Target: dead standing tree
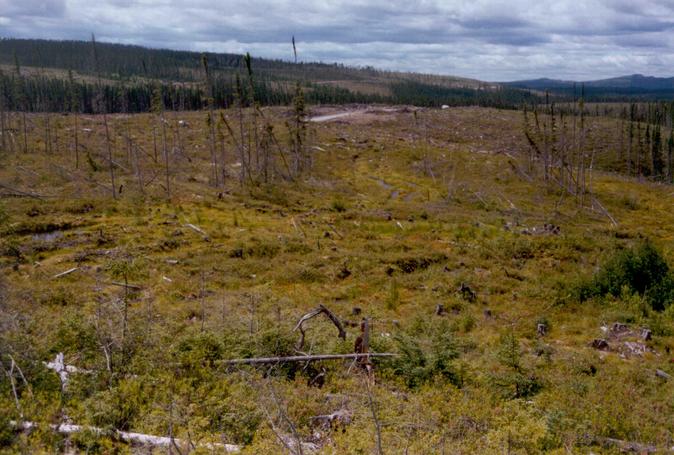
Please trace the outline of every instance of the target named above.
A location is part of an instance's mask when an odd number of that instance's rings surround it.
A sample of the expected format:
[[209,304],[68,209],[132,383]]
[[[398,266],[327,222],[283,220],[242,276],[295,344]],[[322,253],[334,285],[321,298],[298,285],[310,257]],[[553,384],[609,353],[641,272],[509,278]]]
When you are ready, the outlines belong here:
[[[156,122],[158,122],[161,133],[162,145],[162,151],[165,163],[165,186],[167,198],[169,201],[171,197],[170,180],[169,153],[168,152],[166,132],[166,121],[164,117],[164,105],[161,87],[158,85],[154,87],[151,103],[151,109],[155,116]],[[155,147],[155,156],[156,154],[156,145]]]
[[97,79],[98,101],[98,110],[102,113],[104,125],[106,142],[107,157],[109,164],[109,168],[111,183],[111,190],[112,198],[116,200],[117,196],[115,178],[113,154],[107,115],[107,101],[105,95],[105,90],[102,84],[99,68],[98,56],[95,38],[93,33],[91,40],[94,66]]
[[206,102],[208,110],[206,122],[208,130],[208,140],[212,167],[213,185],[218,188],[219,185],[219,177],[218,162],[216,148],[216,126],[214,110],[215,99],[214,98],[214,88],[209,66],[207,54],[202,54],[201,61],[205,77],[204,81],[207,95]]
[[[556,112],[554,104],[547,102],[541,114],[537,105],[533,107],[533,126],[531,121],[528,109],[524,108],[524,133],[529,145],[529,152],[527,156],[527,164],[531,172],[537,168],[541,169],[545,185],[560,188],[562,192],[574,196],[579,206],[585,207],[588,195],[592,209],[597,209],[609,218],[613,224],[617,224],[614,219],[592,193],[592,171],[595,159],[594,147],[588,154],[587,147],[587,135],[584,102],[582,96],[574,108],[571,139],[567,138],[568,133],[562,115],[562,111]],[[558,124],[562,124],[561,135],[558,128]]]

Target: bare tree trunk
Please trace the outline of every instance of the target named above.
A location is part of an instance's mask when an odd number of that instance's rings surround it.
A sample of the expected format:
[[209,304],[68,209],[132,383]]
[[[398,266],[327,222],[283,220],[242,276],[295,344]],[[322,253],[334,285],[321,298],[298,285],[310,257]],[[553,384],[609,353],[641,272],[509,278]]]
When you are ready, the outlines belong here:
[[632,155],[634,127],[633,121],[630,119],[628,137],[627,161],[627,174],[631,176],[632,170]]
[[369,406],[375,426],[376,444],[376,451],[378,455],[383,455],[382,443],[381,438],[381,424],[378,418],[377,414],[376,405],[374,401],[369,378],[365,378],[365,382],[368,401]]
[[24,141],[23,148],[24,153],[28,153],[27,140],[27,124],[26,115],[25,111],[22,111],[22,119],[23,137]]
[[123,355],[125,353],[128,319],[128,293],[129,289],[128,282],[128,278],[125,274],[124,279],[124,290],[123,313],[123,317],[122,338],[121,342]]
[[162,127],[162,142],[163,152],[165,163],[165,181],[166,187],[167,197],[170,201],[171,196],[170,187],[170,176],[169,159],[169,155],[167,145],[166,135],[165,120],[162,114],[160,120]]
[[157,144],[156,131],[156,127],[153,127],[153,131],[152,129],[153,134],[153,138],[154,156],[154,161],[156,164],[158,159],[157,152]]
[[109,164],[109,169],[111,181],[111,186],[112,196],[115,200],[117,196],[116,189],[113,157],[108,123],[107,119],[107,115],[104,110],[103,116],[106,138],[106,145]]
[[245,144],[244,124],[243,119],[243,115],[242,100],[240,100],[238,107],[238,115],[240,134],[240,158],[241,162],[240,181],[241,186],[243,186],[245,180],[245,176],[247,171]]
[[124,123],[125,129],[126,149],[127,159],[127,163],[131,163],[132,161],[132,144],[129,127],[129,119],[126,119]]
[[136,175],[138,183],[140,193],[144,196],[145,195],[144,188],[144,184],[141,166],[138,151],[138,146],[132,148],[132,152],[134,171]]
[[[224,189],[226,183],[227,175],[226,154],[226,150],[225,137],[224,132],[220,132],[220,147],[221,163],[222,181],[222,185]],[[221,112],[221,116],[223,115]]]
[[4,154],[7,150],[8,141],[6,137],[5,118],[5,105],[4,100],[0,97],[0,135],[2,136],[1,143],[1,149]]
[[213,112],[212,104],[209,108],[208,116],[209,138],[209,147],[211,156],[213,172],[213,185],[217,188],[219,185],[219,175],[218,168],[217,155],[215,141],[215,126],[214,124],[215,120]]
[[79,150],[78,129],[78,114],[74,112],[74,145],[75,151],[76,165],[76,169],[79,169]]
[[51,137],[50,118],[49,114],[46,114],[45,119],[45,153],[47,154],[51,154],[52,150],[51,149]]
[[200,331],[202,332],[204,331],[205,317],[205,304],[204,300],[205,296],[205,278],[203,270],[202,269],[200,276],[201,276],[200,293],[201,326]]

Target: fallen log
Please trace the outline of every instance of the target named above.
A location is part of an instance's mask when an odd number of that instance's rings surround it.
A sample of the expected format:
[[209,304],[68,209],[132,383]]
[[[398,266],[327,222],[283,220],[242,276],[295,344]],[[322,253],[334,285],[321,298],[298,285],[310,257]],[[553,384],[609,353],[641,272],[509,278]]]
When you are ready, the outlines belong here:
[[609,449],[612,448],[616,448],[622,452],[632,452],[642,454],[655,453],[660,450],[654,445],[630,441],[626,441],[613,438],[596,438],[602,447]]
[[356,353],[354,354],[332,354],[310,355],[304,355],[280,357],[246,358],[240,359],[223,360],[216,362],[224,365],[247,364],[264,364],[273,363],[296,362],[318,361],[329,360],[358,359],[372,357],[394,357],[399,354],[393,353]]
[[25,191],[10,187],[1,183],[0,184],[0,189],[6,190],[6,195],[13,197],[25,197],[37,199],[44,199],[47,197],[42,195]]
[[[52,424],[48,427],[57,433],[67,435],[85,431],[91,432],[97,435],[109,435],[127,443],[155,447],[187,446],[189,442],[175,438],[114,430],[110,432],[98,427],[68,424]],[[230,453],[237,453],[241,450],[241,446],[232,444],[214,443],[198,443],[196,447],[201,447],[213,450],[218,449]],[[10,421],[10,425],[20,431],[31,431],[39,427],[38,423],[33,422],[22,422]]]

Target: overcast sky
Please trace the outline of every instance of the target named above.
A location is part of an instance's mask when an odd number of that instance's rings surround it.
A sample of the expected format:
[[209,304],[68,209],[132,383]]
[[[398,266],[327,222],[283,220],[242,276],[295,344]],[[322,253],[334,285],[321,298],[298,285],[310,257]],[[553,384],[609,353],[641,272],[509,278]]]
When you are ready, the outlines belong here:
[[341,62],[350,65],[454,75],[496,81],[544,77],[583,80],[637,73],[659,76],[674,76],[674,0],[472,0],[468,1],[360,0],[326,0],[314,2],[275,0],[0,0],[0,37],[71,39],[88,40],[93,31],[98,40],[156,47],[205,51],[249,53],[255,56],[292,59],[291,36],[295,35],[300,59],[307,61]]

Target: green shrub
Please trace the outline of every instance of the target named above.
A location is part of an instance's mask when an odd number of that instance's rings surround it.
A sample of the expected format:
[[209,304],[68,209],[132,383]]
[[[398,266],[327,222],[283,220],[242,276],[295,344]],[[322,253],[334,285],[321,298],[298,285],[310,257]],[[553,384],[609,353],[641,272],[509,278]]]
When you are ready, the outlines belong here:
[[443,377],[451,383],[457,386],[462,386],[462,376],[453,363],[459,356],[457,345],[450,331],[440,331],[433,339],[429,351],[424,351],[416,340],[410,336],[402,335],[396,336],[395,341],[397,345],[399,356],[395,358],[391,365],[394,374],[402,378],[408,387],[414,389],[428,382],[437,376]]
[[[15,432],[10,422],[9,412],[4,411],[0,413],[0,447],[9,447],[15,438]],[[11,409],[11,402],[3,400],[0,403],[6,409]]]
[[331,206],[332,210],[339,213],[345,212],[347,209],[346,203],[342,200],[340,199],[336,199],[332,201]]
[[[250,337],[247,341],[239,355],[244,358],[263,357],[282,357],[296,355],[295,346],[297,340],[293,335],[277,328],[273,328],[256,333],[254,337]],[[283,362],[267,372],[277,374],[291,380],[295,378],[296,374],[301,370],[302,364],[295,362]]]
[[182,368],[194,375],[199,374],[203,368],[209,369],[213,368],[216,361],[223,358],[224,348],[223,344],[216,336],[211,333],[206,332],[189,336],[183,339],[179,342],[174,350],[174,354]]
[[386,308],[390,310],[394,310],[397,308],[400,301],[400,297],[399,293],[398,284],[395,278],[392,278],[390,284],[388,295],[386,299]]
[[582,283],[578,288],[578,296],[581,302],[593,297],[609,295],[620,298],[625,288],[630,292],[644,296],[654,310],[661,311],[674,300],[674,278],[667,263],[660,252],[653,245],[650,241],[646,240],[631,248],[616,252],[589,281]]
[[8,223],[10,218],[6,210],[3,205],[0,205],[0,226],[2,226]]
[[428,256],[410,257],[399,258],[393,262],[400,270],[402,272],[406,274],[412,273],[416,271],[426,269],[433,265],[441,263],[447,260],[449,258],[443,253],[434,253]]
[[541,389],[541,385],[537,377],[532,373],[526,370],[521,362],[521,352],[519,342],[513,333],[508,333],[500,337],[498,349],[496,353],[496,357],[499,363],[503,368],[489,376],[490,382],[500,393],[505,398],[526,398],[536,394]]
[[88,400],[84,407],[90,415],[90,419],[94,425],[107,429],[115,429],[126,431],[134,427],[135,420],[139,417],[148,397],[148,392],[141,381],[137,379],[132,378],[121,380],[116,387],[97,393]]

